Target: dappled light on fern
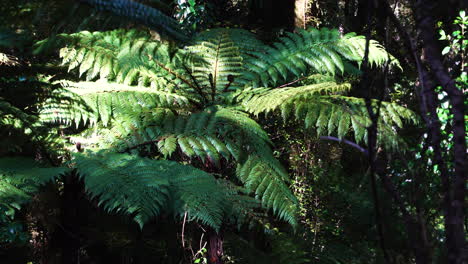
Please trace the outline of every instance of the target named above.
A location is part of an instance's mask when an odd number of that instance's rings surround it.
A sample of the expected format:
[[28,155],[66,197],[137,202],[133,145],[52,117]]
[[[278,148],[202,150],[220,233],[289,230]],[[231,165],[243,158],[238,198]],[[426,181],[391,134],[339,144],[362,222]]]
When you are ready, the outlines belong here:
[[[58,81],[63,86],[42,108],[42,121],[85,129],[81,136],[88,137],[85,147],[89,149],[107,149],[116,153],[131,153],[149,156],[158,160],[173,160],[189,164],[203,170],[222,172],[222,164],[233,164],[235,173],[223,175],[235,183],[241,184],[279,218],[296,226],[296,199],[288,187],[289,178],[286,170],[273,154],[270,138],[255,119],[270,114],[282,116],[284,123],[294,119],[301,122],[317,136],[334,135],[341,138],[353,136],[358,143],[367,141],[367,127],[370,123],[364,100],[346,96],[352,85],[340,81],[335,77],[357,73],[364,56],[365,38],[351,34],[341,36],[337,30],[321,29],[300,30],[296,33],[289,33],[271,46],[264,44],[247,30],[218,28],[201,32],[183,46],[154,40],[147,32],[121,29],[107,32],[83,32],[59,35],[56,39],[39,42],[36,50],[52,45],[63,46],[60,51],[62,62],[85,78],[86,82]],[[126,210],[128,214],[137,214],[137,221],[141,224],[165,209],[162,205],[168,187],[157,187],[154,208],[142,205],[147,195],[139,200],[117,202],[117,196],[103,193],[99,186],[91,182],[99,167],[106,168],[107,164],[100,162],[93,165],[96,169],[84,173],[90,195],[98,195],[108,210]],[[390,103],[383,103],[379,143],[394,150],[400,147],[395,128],[402,127],[403,120],[416,120],[409,110]],[[368,62],[371,66],[382,67],[386,64],[399,67],[398,62],[375,41],[370,41]],[[198,219],[217,228],[221,222],[222,214],[219,210],[214,216],[206,213]],[[129,156],[133,161],[119,170],[138,170],[136,166],[154,161]],[[309,76],[315,83],[298,87],[298,80]],[[131,188],[137,188],[138,183],[126,184]],[[98,127],[101,132],[89,137]],[[116,174],[103,172],[102,177]]]

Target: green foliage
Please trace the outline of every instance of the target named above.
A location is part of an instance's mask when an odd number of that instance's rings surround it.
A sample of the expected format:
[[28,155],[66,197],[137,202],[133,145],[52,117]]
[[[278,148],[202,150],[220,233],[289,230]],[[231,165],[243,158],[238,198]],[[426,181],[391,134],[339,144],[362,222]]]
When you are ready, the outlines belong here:
[[[237,179],[229,179],[239,181],[281,219],[295,225],[296,200],[288,188],[288,174],[278,160],[274,157],[269,136],[247,113],[259,114],[281,109],[284,120],[289,121],[293,112],[296,120],[304,120],[307,128],[315,128],[317,135],[330,135],[336,132],[341,139],[352,130],[358,143],[366,138],[366,127],[369,123],[363,100],[341,95],[350,89],[350,84],[318,81],[332,77],[336,72],[345,73],[345,66],[354,62],[361,63],[365,45],[365,38],[351,34],[341,37],[338,32],[326,29],[303,31],[290,34],[272,47],[261,43],[251,32],[239,29],[212,29],[199,34],[182,49],[152,39],[148,33],[134,30],[117,30],[106,32],[85,32],[58,35],[58,44],[67,44],[60,53],[64,64],[69,64],[69,70],[78,69],[80,74],[87,74],[87,80],[93,80],[99,77],[113,83],[103,81],[79,83],[61,82],[66,86],[45,104],[42,111],[44,120],[53,121],[70,126],[91,125],[101,130],[88,147],[100,149],[109,147],[117,151],[134,151],[165,159],[182,160],[187,159],[197,167],[220,169],[221,160],[235,165]],[[399,146],[393,127],[402,127],[402,119],[414,119],[411,112],[396,105],[384,103],[381,139],[383,143],[393,142],[393,147]],[[280,88],[255,88],[259,85],[275,85],[315,72],[326,74],[330,77],[318,79],[315,85]],[[376,41],[370,41],[370,64],[380,66],[388,61],[398,66],[397,62]],[[46,44],[46,40],[38,44],[39,50]]]
[[466,62],[466,51],[468,44],[468,40],[467,36],[468,32],[468,17],[465,11],[459,11],[459,16],[452,22],[460,28],[454,31],[450,34],[447,34],[443,29],[439,30],[440,37],[439,40],[443,40],[448,41],[449,45],[444,47],[442,51],[442,55],[448,55],[452,57],[456,57],[457,63],[455,64],[459,65],[460,75],[456,79],[458,83],[461,87],[466,87],[468,84],[468,75],[465,69],[467,68],[468,62]]
[[211,3],[205,3],[201,1],[191,0],[177,0],[177,10],[175,14],[175,18],[177,18],[183,26],[185,28],[188,30],[195,30],[208,23],[214,19],[209,16],[209,10],[211,6]]
[[[368,115],[364,99],[339,95],[349,90],[351,86],[347,83],[339,84],[332,82],[323,82],[318,84],[296,87],[290,87],[271,89],[264,88],[256,89],[247,89],[238,93],[236,97],[244,106],[247,111],[255,115],[276,111],[280,112],[284,122],[294,119],[304,122],[306,129],[313,129],[318,137],[324,135],[335,135],[340,139],[345,137],[353,130],[355,142],[359,143],[367,141],[367,128],[370,124],[370,119]],[[418,123],[418,118],[412,111],[393,103],[383,102],[380,109],[379,132],[379,143],[396,150],[402,147],[403,141],[393,132],[394,128],[404,128],[403,120]],[[375,107],[378,101],[374,101]]]
[[[235,109],[225,108],[207,108],[205,111],[188,115],[174,115],[170,112],[164,111],[150,113],[143,121],[148,123],[137,123],[133,120],[128,120],[121,122],[111,130],[116,138],[110,139],[113,148],[120,152],[139,146],[156,144],[160,154],[169,159],[178,149],[186,157],[200,160],[204,164],[219,168],[221,160],[234,161],[238,164],[237,171],[237,178],[246,185],[247,190],[255,192],[256,196],[263,201],[265,207],[272,208],[280,218],[294,224],[295,200],[285,183],[288,178],[287,174],[281,164],[273,157],[268,136],[264,130],[244,113]],[[115,139],[124,137],[124,141]]]
[[[252,52],[250,57],[246,59],[245,63],[247,71],[242,74],[242,83],[255,87],[262,86],[267,87],[276,86],[293,78],[298,78],[312,72],[335,75],[337,73],[342,73],[349,72],[349,67],[356,68],[348,62],[357,62],[359,65],[363,60],[366,42],[364,36],[356,36],[353,32],[341,37],[338,30],[330,30],[326,28],[319,30],[310,28],[309,30],[301,30],[297,33],[287,33],[287,37],[282,37],[279,42],[274,43],[273,47],[268,46],[258,52]],[[387,53],[383,47],[372,39],[369,44],[369,64],[379,67],[383,66],[386,62],[399,67],[399,63],[394,57]]]
[[161,160],[152,160],[131,155],[99,152],[86,154],[75,154],[74,162],[85,182],[86,189],[90,196],[97,199],[107,212],[118,212],[132,216],[142,229],[144,224],[165,212],[172,214],[176,217],[182,216],[188,211],[189,218],[211,226],[215,229],[219,229],[223,218],[223,212],[227,199],[222,187],[212,176],[202,171],[189,166],[178,164],[177,162]]
[[9,63],[5,65],[0,65],[0,70],[2,73],[0,80],[0,155],[11,153],[17,153],[23,150],[32,148],[41,151],[46,148],[50,148],[51,152],[61,152],[61,148],[63,140],[54,134],[49,132],[55,130],[46,126],[39,120],[38,113],[38,109],[45,99],[45,94],[54,89],[55,87],[40,77],[27,75],[29,68],[15,60],[15,63]]
[[[111,79],[116,79],[123,83],[132,83],[138,75],[134,67],[139,61],[142,54],[146,56],[152,53],[159,48],[163,44],[153,45],[147,45],[145,50],[141,50],[142,45],[151,41],[151,36],[143,31],[118,29],[113,31],[103,32],[90,32],[86,31],[70,34],[61,34],[52,38],[40,41],[36,45],[35,53],[40,53],[53,47],[59,47],[65,44],[68,45],[60,50],[60,56],[63,60],[63,64],[69,64],[69,71],[78,67],[80,75],[87,73],[86,78],[90,80],[96,77]],[[151,43],[156,44],[156,42]]]
[[[102,234],[107,247],[113,247],[122,260],[157,250],[164,260],[180,258],[174,251],[178,242],[180,220],[184,217],[181,240],[187,253],[198,243],[200,250],[190,258],[197,263],[208,262],[207,246],[203,245],[206,226],[223,233],[227,252],[242,257],[225,259],[226,263],[351,263],[377,261],[380,255],[372,240],[377,236],[369,221],[372,212],[371,199],[360,182],[342,182],[356,177],[339,178],[323,164],[339,164],[342,153],[351,164],[348,169],[362,168],[356,158],[335,145],[327,144],[324,149],[301,145],[306,150],[294,157],[284,157],[294,151],[291,142],[283,139],[291,135],[280,131],[282,125],[287,126],[290,132],[318,143],[320,136],[335,136],[340,139],[352,138],[359,144],[366,144],[369,121],[364,99],[348,96],[352,89],[351,83],[342,82],[359,76],[366,44],[366,38],[329,29],[307,29],[285,34],[276,42],[266,44],[253,33],[242,29],[216,28],[192,34],[191,30],[205,26],[208,2],[179,0],[178,18],[181,23],[153,7],[164,6],[166,2],[122,0],[80,0],[102,10],[141,22],[162,35],[143,27],[136,28],[125,20],[123,26],[98,18],[109,14],[95,12],[77,24],[53,12],[48,19],[39,13],[38,18],[60,22],[50,27],[27,22],[10,32],[32,33],[29,39],[51,36],[37,44],[34,56],[26,59],[16,57],[19,40],[16,34],[0,32],[0,58],[0,83],[0,155],[16,152],[61,163],[70,158],[69,153],[53,153],[63,149],[63,141],[70,148],[86,151],[73,154],[68,166],[82,179],[91,202],[78,200],[94,230],[102,227],[93,217],[99,218],[113,234],[106,234],[102,229],[88,237],[88,225],[75,235],[90,242],[82,256],[91,256]],[[0,214],[10,214],[0,219],[0,243],[15,241],[22,229],[10,216],[38,190],[38,186],[69,170],[62,168],[43,168],[29,160],[0,158]],[[413,112],[394,103],[383,102],[380,109],[378,142],[386,151],[406,148],[399,133],[408,122],[418,122]],[[374,67],[391,66],[391,70],[401,66],[376,40],[369,41],[369,64]],[[318,172],[307,187],[310,192],[293,193],[297,170]],[[138,233],[122,218],[129,238],[115,233],[114,213],[126,215],[146,231]],[[276,218],[293,226],[295,234],[270,229],[268,209]],[[21,5],[21,11],[6,6],[0,9],[31,15],[40,1],[32,1],[32,5]],[[60,56],[62,64],[39,55],[51,48]],[[242,235],[247,227],[249,239],[228,237],[235,224]],[[265,1],[233,1],[232,7],[256,3]],[[35,67],[47,69],[50,79],[43,79]],[[305,215],[316,223],[307,222],[307,231],[299,225]],[[59,3],[55,0],[42,3],[56,10]],[[166,35],[182,42],[159,41]],[[104,22],[90,28],[86,24],[95,20]],[[392,219],[391,233],[401,226]],[[59,177],[55,186],[61,192],[62,181]],[[314,206],[303,204],[303,198],[314,202]],[[35,68],[22,67],[23,60]],[[116,30],[97,32],[102,27]],[[307,163],[292,165],[296,159]],[[95,210],[96,201],[104,211]],[[275,221],[274,226],[290,227]],[[55,64],[43,65],[45,59]],[[100,257],[109,261],[101,250]],[[319,159],[310,157],[320,152]],[[180,263],[184,261],[155,261]],[[69,12],[75,14],[76,5]],[[384,207],[391,211],[391,204]]]
[[216,180],[212,175],[188,165],[182,165],[174,161],[162,160],[153,160],[132,155],[111,153],[101,151],[96,153],[74,154],[74,161],[80,175],[84,179],[86,190],[92,198],[96,198],[107,212],[116,212],[129,215],[143,228],[144,224],[163,214],[181,218],[187,213],[189,221],[196,221],[210,226],[216,230],[220,228],[223,220],[227,220],[241,224],[250,221],[247,215],[252,208],[257,208],[258,204],[241,195],[242,191],[226,182]]
[[170,36],[180,40],[186,40],[190,32],[183,29],[181,27],[176,20],[168,16],[157,9],[144,4],[129,0],[82,0],[94,6],[100,10],[109,11],[117,15],[127,17],[143,23],[150,27],[152,27]]
[[450,45],[445,47],[442,52],[442,56],[448,54],[451,50],[456,53],[464,51],[467,45],[467,41],[465,38],[466,28],[468,24],[468,17],[465,11],[460,11],[459,16],[454,20],[454,24],[459,25],[460,29],[453,32],[451,34],[447,34],[443,29],[439,30],[440,37],[439,40],[446,40],[450,42]]
[[[446,33],[443,29],[439,30],[440,37],[439,40],[447,41],[449,45],[444,47],[441,54],[454,60],[456,67],[453,67],[452,72],[458,75],[455,78],[457,86],[461,89],[468,86],[468,76],[466,70],[468,64],[466,61],[466,50],[468,45],[468,41],[467,37],[468,33],[467,29],[468,25],[468,17],[464,11],[460,11],[458,17],[453,21],[453,25],[457,25],[457,29],[450,34]],[[444,150],[442,154],[449,160],[452,160],[453,138],[453,133],[450,128],[453,123],[453,115],[448,95],[441,86],[438,86],[436,90],[438,97],[438,105],[436,110],[442,131],[442,142],[441,146]],[[449,169],[453,171],[453,164],[447,163]],[[434,165],[434,173],[439,172],[437,165]],[[468,125],[465,121],[465,130],[468,129]],[[427,151],[432,155],[434,150]],[[465,105],[468,105],[468,102],[465,98]],[[464,119],[468,118],[467,114]]]
[[67,168],[61,168],[55,167],[50,168],[46,167],[41,167],[41,165],[33,160],[21,157],[11,157],[9,158],[0,158],[0,206],[8,208],[10,210],[8,214],[12,215],[14,213],[14,209],[20,209],[21,204],[29,201],[31,197],[37,190],[39,186],[66,172]]
[[109,125],[111,119],[116,117],[159,107],[170,107],[174,109],[183,109],[189,107],[189,100],[184,96],[169,92],[156,90],[146,87],[140,87],[130,86],[123,84],[103,82],[80,82],[76,83],[67,81],[61,81],[62,89],[55,90],[45,104],[41,111],[41,120],[44,122],[54,122],[79,125],[80,124],[86,125],[89,121],[89,125],[94,125],[100,122],[105,126]]

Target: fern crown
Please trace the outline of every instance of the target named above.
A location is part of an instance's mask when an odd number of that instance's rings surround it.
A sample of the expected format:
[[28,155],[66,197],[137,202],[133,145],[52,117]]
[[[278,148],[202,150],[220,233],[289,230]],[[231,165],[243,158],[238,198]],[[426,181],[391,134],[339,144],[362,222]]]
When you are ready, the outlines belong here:
[[[88,149],[112,149],[115,154],[107,154],[98,160],[76,155],[77,164],[85,178],[90,194],[99,198],[107,210],[123,211],[133,216],[140,225],[168,208],[168,200],[176,200],[192,209],[195,218],[214,227],[218,227],[222,218],[228,214],[214,204],[211,211],[199,209],[209,203],[225,204],[234,199],[217,193],[218,200],[209,201],[206,197],[218,187],[214,177],[201,170],[226,173],[231,182],[242,186],[281,219],[295,225],[296,200],[289,190],[287,172],[273,154],[271,142],[268,135],[254,119],[258,115],[277,114],[286,122],[293,120],[300,121],[317,136],[332,135],[342,138],[352,135],[358,143],[366,140],[367,127],[370,123],[363,99],[345,96],[351,84],[338,82],[339,77],[358,72],[363,59],[366,42],[363,37],[352,34],[341,36],[337,30],[321,29],[300,30],[296,33],[289,33],[271,45],[266,45],[246,30],[218,28],[197,34],[181,47],[153,40],[146,32],[131,30],[117,30],[106,32],[83,32],[59,35],[58,43],[63,64],[86,78],[84,82],[60,81],[61,87],[41,108],[42,120],[85,129],[76,139],[86,143]],[[379,143],[391,148],[398,148],[396,130],[402,127],[404,120],[416,120],[411,111],[391,103],[384,103],[381,111]],[[398,69],[399,63],[376,41],[369,41],[369,63],[372,67],[380,67],[386,64]],[[109,175],[116,176],[115,190],[125,190],[126,186],[135,186],[130,191],[141,194],[128,199],[124,191],[105,193],[104,186],[113,182]],[[197,192],[190,196],[183,196],[180,188],[189,193],[198,188],[197,184],[205,184],[207,192]],[[115,153],[148,154],[156,160]],[[170,209],[178,216],[183,211],[183,206]],[[38,52],[47,44],[48,39],[37,44]],[[184,161],[192,166],[181,165],[167,160]],[[233,173],[223,168],[227,164],[232,167]],[[178,186],[184,182],[188,184],[184,187]]]

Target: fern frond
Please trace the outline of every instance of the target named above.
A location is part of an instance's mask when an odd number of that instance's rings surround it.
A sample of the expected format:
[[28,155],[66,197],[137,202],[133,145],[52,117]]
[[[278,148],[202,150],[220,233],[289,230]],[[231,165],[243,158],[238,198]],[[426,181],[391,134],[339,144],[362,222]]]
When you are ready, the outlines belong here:
[[198,54],[203,57],[203,60],[196,64],[192,71],[192,73],[196,80],[199,86],[208,88],[207,94],[214,100],[216,95],[228,91],[228,89],[234,90],[239,88],[236,81],[242,69],[242,57],[240,56],[239,47],[233,38],[232,30],[220,29],[215,29],[201,33],[198,35],[194,42],[196,44],[186,48],[192,53]]
[[0,158],[0,205],[7,207],[11,210],[16,209],[20,209],[20,205],[30,200],[32,194],[37,191],[39,186],[51,180],[55,177],[68,171],[68,168],[48,167],[43,167],[38,163],[31,159],[20,157],[10,157],[8,158]]
[[174,19],[166,15],[159,10],[143,4],[130,0],[80,0],[90,4],[101,10],[109,11],[117,15],[127,17],[143,23],[148,26],[167,34],[170,36],[180,40],[187,40],[191,33],[183,30],[178,22]]
[[219,108],[208,108],[203,112],[192,114],[188,116],[176,115],[146,122],[154,124],[151,126],[145,125],[134,127],[133,131],[124,136],[127,146],[131,148],[146,143],[156,144],[162,154],[168,158],[178,148],[187,156],[191,158],[198,158],[203,161],[208,160],[216,166],[221,157],[234,161],[239,164],[237,176],[249,191],[255,192],[257,198],[263,201],[264,206],[271,209],[282,219],[295,225],[295,199],[287,186],[288,176],[285,170],[279,162],[273,155],[269,138],[265,131],[253,120],[244,113],[234,109],[217,107]]
[[98,199],[100,204],[107,212],[118,212],[131,216],[142,228],[144,224],[158,216],[163,212],[179,217],[188,212],[190,217],[217,230],[220,226],[223,216],[223,207],[225,203],[225,194],[211,175],[192,167],[179,164],[177,162],[162,160],[153,160],[125,154],[98,152],[99,153],[75,154],[74,160],[81,176],[84,180],[87,192],[94,198]]
[[12,105],[0,97],[0,127],[5,126],[10,126],[19,129],[31,128],[32,124],[36,122],[36,118],[23,112],[22,110]]
[[249,196],[249,192],[246,188],[235,185],[231,182],[227,180],[218,179],[218,183],[223,187],[224,191],[227,195],[228,203],[226,209],[225,207],[227,220],[233,224],[237,224],[237,228],[241,228],[242,225],[247,224],[251,225],[260,223],[263,218],[265,218],[266,214],[260,210],[262,206],[259,200],[253,197]]
[[[51,39],[46,39],[38,42],[36,45],[35,53],[39,53],[46,47],[51,46],[64,47],[60,49],[60,55],[63,65],[69,64],[69,71],[78,68],[80,75],[87,73],[87,79],[90,80],[98,76],[109,79],[126,79],[130,68],[138,64],[142,45],[152,43],[160,43],[151,40],[151,36],[145,32],[136,30],[127,30],[119,29],[117,30],[102,32],[92,32],[86,31],[70,34],[61,34]],[[134,61],[126,61],[127,64],[119,63],[120,58],[129,54],[134,58]],[[155,49],[158,47],[151,47]]]
[[[82,121],[85,125],[88,122],[93,125],[100,121],[106,127],[113,118],[141,112],[147,109],[151,109],[159,107],[169,107],[173,109],[179,109],[190,108],[189,99],[184,96],[169,92],[157,90],[153,88],[130,86],[121,84],[102,82],[80,82],[76,83],[62,80],[61,84],[65,89],[57,90],[52,98],[45,103],[42,109],[42,120],[46,122],[55,122],[69,125],[74,123],[77,127]],[[71,100],[62,100],[67,98]]]
[[339,84],[332,82],[325,82],[322,83],[298,87],[287,87],[279,89],[267,89],[263,88],[249,89],[245,89],[237,94],[235,97],[238,101],[242,103],[247,111],[255,115],[262,113],[268,113],[276,109],[281,106],[285,107],[288,102],[299,99],[304,98],[312,97],[325,94],[342,93],[351,90],[351,85],[347,83]]
[[255,154],[251,154],[246,159],[241,161],[237,168],[237,176],[245,185],[247,189],[254,192],[256,197],[261,200],[263,205],[267,208],[272,208],[274,213],[278,218],[287,222],[293,226],[297,225],[296,219],[297,207],[297,199],[291,192],[288,186],[285,182],[288,176],[286,172],[276,160],[272,162],[271,159]]
[[[69,64],[69,71],[78,67],[80,75],[86,73],[87,80],[92,80],[99,76],[108,80],[128,85],[137,84],[141,86],[150,86],[155,89],[168,92],[176,92],[182,95],[190,96],[193,101],[200,101],[202,94],[200,86],[191,74],[195,66],[200,64],[202,54],[197,54],[152,40],[150,35],[144,32],[135,30],[114,30],[106,32],[89,32],[85,31],[72,34],[62,34],[57,37],[59,43],[67,46],[61,49],[60,55],[63,60],[63,64]],[[38,43],[39,49],[46,44],[47,39]]]
[[[338,30],[331,30],[324,28],[320,30],[315,29],[301,30],[297,33],[289,33],[271,46],[260,52],[254,52],[245,62],[245,72],[243,72],[241,82],[250,86],[256,87],[263,86],[275,86],[290,79],[302,77],[310,71],[334,75],[338,73],[342,74],[346,71],[345,63],[348,61],[360,63],[362,62],[364,55],[366,41],[364,37],[352,34],[348,34],[342,37]],[[370,65],[381,66],[388,61],[392,64],[399,65],[395,58],[386,52],[384,48],[374,40],[369,41],[369,56],[368,60]]]
[[[364,99],[344,96],[335,94],[349,90],[350,84],[322,83],[307,86],[295,87],[289,87],[278,89],[273,89],[261,88],[246,90],[238,94],[237,98],[243,105],[248,112],[257,115],[261,113],[268,113],[274,111],[281,111],[284,123],[293,118],[304,123],[306,129],[314,129],[317,136],[328,135],[337,135],[339,139],[346,136],[353,130],[356,143],[366,142],[367,134],[367,128],[371,123]],[[418,122],[418,118],[415,113],[405,108],[392,103],[382,102],[378,126],[379,132],[379,142],[390,148],[395,149],[402,148],[403,145],[400,138],[396,135],[396,129],[403,127],[403,119],[407,122]],[[377,100],[372,102],[377,105]]]

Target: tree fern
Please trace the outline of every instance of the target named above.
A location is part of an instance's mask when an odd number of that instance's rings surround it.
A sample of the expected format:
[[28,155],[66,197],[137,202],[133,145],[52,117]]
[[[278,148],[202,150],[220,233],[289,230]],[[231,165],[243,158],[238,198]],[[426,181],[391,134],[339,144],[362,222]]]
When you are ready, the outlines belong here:
[[[221,164],[232,164],[236,169],[235,178],[229,177],[234,182],[239,182],[267,208],[272,209],[279,218],[295,225],[296,200],[288,188],[288,174],[273,154],[271,142],[268,135],[248,113],[258,117],[260,113],[281,114],[285,122],[294,119],[304,121],[306,128],[313,130],[315,135],[336,135],[340,138],[353,134],[358,143],[366,140],[367,127],[370,123],[363,99],[344,96],[351,88],[349,84],[337,84],[334,80],[335,74],[346,74],[352,67],[356,68],[362,63],[366,42],[363,37],[350,34],[341,37],[337,30],[311,30],[289,33],[272,46],[265,45],[250,32],[238,29],[213,29],[197,34],[185,47],[178,47],[153,40],[146,32],[119,30],[105,32],[83,32],[60,36],[59,40],[68,45],[60,51],[63,63],[87,76],[87,80],[104,79],[98,82],[70,83],[43,107],[43,114],[63,124],[92,124],[96,130],[86,131],[81,136],[93,138],[86,148],[110,149],[116,152],[145,153],[155,158],[187,161],[201,168],[220,169]],[[379,142],[396,147],[396,129],[402,127],[404,120],[415,119],[410,111],[393,104],[383,103],[381,112]],[[158,202],[152,207],[144,207],[144,196],[128,202],[116,193],[103,200],[108,201],[114,195],[121,198],[108,210],[121,210],[138,215],[137,221],[143,223],[163,210]],[[370,41],[369,64],[379,66],[387,63],[399,65],[376,41]],[[160,162],[113,154],[112,159],[122,159],[137,167]],[[206,213],[198,219],[217,227],[220,217]],[[310,85],[295,87],[288,86],[307,76],[314,79]],[[164,195],[166,186],[161,183],[146,195]],[[117,164],[95,177],[105,177],[112,170],[125,170]],[[96,168],[104,164],[82,157],[78,157],[93,163]],[[134,184],[146,188],[144,182],[134,178]],[[94,177],[93,170],[89,170],[86,177]],[[96,189],[95,195],[104,195],[102,190]],[[124,181],[129,174],[119,175]],[[165,201],[159,196],[154,201]],[[136,208],[131,208],[130,203],[137,204]]]

